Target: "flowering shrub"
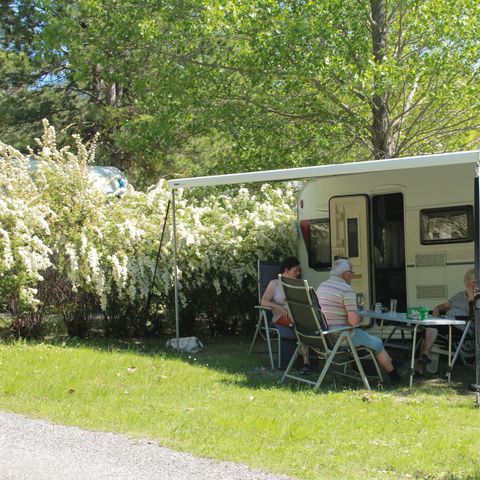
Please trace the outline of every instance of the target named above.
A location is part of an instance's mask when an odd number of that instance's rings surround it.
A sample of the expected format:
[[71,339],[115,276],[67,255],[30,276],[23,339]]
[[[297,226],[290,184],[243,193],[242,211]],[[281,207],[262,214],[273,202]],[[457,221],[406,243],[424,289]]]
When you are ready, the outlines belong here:
[[[20,311],[38,311],[39,307],[51,306],[62,311],[71,334],[86,334],[92,308],[103,312],[108,332],[120,334],[143,333],[147,327],[145,306],[152,278],[161,229],[171,194],[167,182],[162,180],[145,192],[136,191],[129,185],[121,197],[104,195],[90,184],[86,167],[94,159],[95,142],[88,148],[76,138],[76,151],[57,148],[54,129],[45,120],[45,132],[31,156],[37,161],[35,171],[31,171],[28,161],[18,152],[0,143],[0,287],[3,298],[15,303]],[[208,318],[213,331],[225,331],[225,318],[237,318],[252,308],[256,291],[256,259],[278,259],[295,251],[296,233],[294,219],[295,191],[289,184],[278,187],[264,185],[258,189],[239,188],[199,197],[197,193],[177,191],[177,233],[180,297],[185,330],[196,317]],[[172,232],[170,222],[160,254],[155,287],[155,310],[165,318],[171,316],[173,284]]]
[[178,203],[178,237],[180,280],[180,301],[184,308],[183,317],[192,321],[195,314],[203,313],[210,321],[211,333],[224,333],[228,326],[224,323],[225,318],[241,318],[251,313],[257,293],[257,259],[278,259],[294,252],[296,236],[293,218],[295,198],[293,189],[290,185],[279,189],[265,183],[259,190],[252,192],[245,188],[234,190],[217,195],[213,194],[196,201],[184,196]]
[[0,301],[4,309],[11,313],[13,317],[12,328],[18,333],[30,336],[36,333],[42,322],[42,315],[37,311],[41,302],[38,297],[37,285],[43,278],[41,273],[51,265],[50,232],[49,223],[53,215],[51,209],[41,201],[39,191],[30,174],[29,163],[20,152],[0,142]]

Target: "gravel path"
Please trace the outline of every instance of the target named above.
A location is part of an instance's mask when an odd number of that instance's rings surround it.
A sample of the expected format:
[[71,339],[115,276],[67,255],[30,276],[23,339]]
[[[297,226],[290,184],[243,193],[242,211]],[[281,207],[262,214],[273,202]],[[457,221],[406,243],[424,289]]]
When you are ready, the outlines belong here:
[[39,420],[33,420],[17,414],[0,412],[0,480],[54,480],[58,479],[81,480],[111,479],[120,480],[149,479],[188,480],[281,480],[287,480],[287,476],[277,476],[229,462],[220,462],[196,457],[190,454],[175,452],[150,441],[130,439],[126,436],[109,433],[87,431],[76,427],[66,427]]

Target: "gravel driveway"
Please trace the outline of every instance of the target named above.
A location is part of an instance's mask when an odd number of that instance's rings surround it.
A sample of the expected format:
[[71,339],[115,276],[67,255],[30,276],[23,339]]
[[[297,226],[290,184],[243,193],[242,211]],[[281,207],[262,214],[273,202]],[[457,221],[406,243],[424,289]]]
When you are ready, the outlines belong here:
[[289,477],[274,475],[229,462],[220,462],[196,457],[190,454],[176,452],[145,440],[132,440],[125,436],[109,433],[86,431],[76,427],[66,427],[39,420],[33,420],[17,414],[0,412],[0,480],[54,480],[58,479],[81,480],[109,479],[122,480],[144,479],[193,480],[213,479],[218,480],[284,480]]

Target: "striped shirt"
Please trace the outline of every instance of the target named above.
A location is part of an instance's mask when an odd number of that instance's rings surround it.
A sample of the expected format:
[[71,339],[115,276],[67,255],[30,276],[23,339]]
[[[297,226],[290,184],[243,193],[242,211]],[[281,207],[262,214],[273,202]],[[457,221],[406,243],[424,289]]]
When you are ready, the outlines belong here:
[[357,311],[356,294],[353,288],[341,277],[331,275],[330,279],[321,284],[316,291],[320,305],[330,327],[349,325],[347,318],[347,311]]

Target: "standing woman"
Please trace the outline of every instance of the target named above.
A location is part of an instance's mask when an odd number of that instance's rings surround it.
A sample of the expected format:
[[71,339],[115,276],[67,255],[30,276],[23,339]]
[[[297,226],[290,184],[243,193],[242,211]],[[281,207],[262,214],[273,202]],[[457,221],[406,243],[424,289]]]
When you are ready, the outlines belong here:
[[[273,316],[272,320],[275,326],[278,330],[281,338],[292,339],[296,339],[296,335],[292,325],[292,321],[288,314],[288,310],[282,288],[279,279],[275,279],[270,281],[261,299],[261,306],[271,308]],[[297,258],[293,257],[286,257],[282,262],[280,266],[280,272],[282,276],[295,279],[300,277],[300,264]],[[303,364],[302,373],[306,375],[311,373],[309,358],[307,349],[303,349],[301,353],[303,357]]]

